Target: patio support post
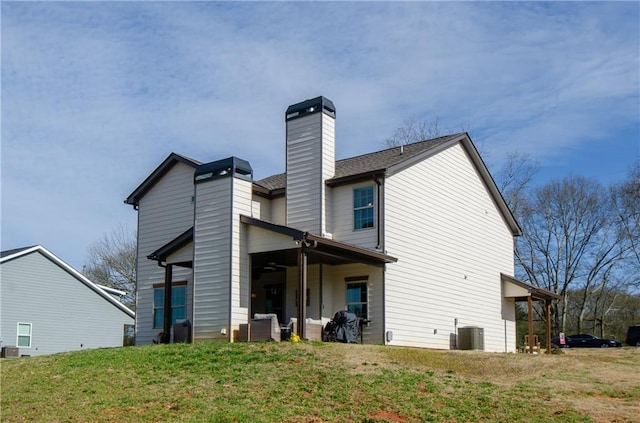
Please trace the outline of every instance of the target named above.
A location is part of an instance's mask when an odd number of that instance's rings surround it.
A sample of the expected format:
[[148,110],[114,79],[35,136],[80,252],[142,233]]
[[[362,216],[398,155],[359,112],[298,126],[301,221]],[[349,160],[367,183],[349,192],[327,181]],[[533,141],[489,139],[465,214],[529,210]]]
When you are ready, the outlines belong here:
[[307,278],[307,258],[305,240],[302,240],[298,255],[298,293],[297,334],[301,339],[305,339],[306,333],[305,327],[306,317],[306,300]]
[[[528,335],[529,344],[533,343],[534,336],[533,319],[533,300],[531,294],[527,297],[528,299]],[[533,354],[533,345],[527,345],[529,353]]]
[[551,300],[546,299],[548,300],[545,300],[545,309],[546,329],[546,350],[547,354],[551,354]]
[[164,293],[163,318],[163,329],[161,339],[161,343],[167,344],[170,343],[170,330],[172,318],[172,300],[171,296],[172,286],[172,271],[173,265],[169,264],[165,264],[165,269]]

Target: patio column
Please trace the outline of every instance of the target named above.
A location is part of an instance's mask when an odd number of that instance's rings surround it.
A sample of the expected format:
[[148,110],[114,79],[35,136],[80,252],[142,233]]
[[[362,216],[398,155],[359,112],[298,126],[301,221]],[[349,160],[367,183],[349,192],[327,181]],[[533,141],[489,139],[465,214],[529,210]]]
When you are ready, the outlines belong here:
[[533,347],[532,343],[534,338],[533,317],[533,300],[531,295],[530,294],[527,298],[528,302],[528,335],[529,333],[528,339],[529,341],[528,350],[529,353],[533,354]]
[[164,312],[163,317],[163,329],[161,339],[161,343],[167,344],[170,343],[170,332],[172,316],[172,300],[171,296],[172,286],[172,271],[173,265],[169,264],[165,264],[165,269],[164,294],[164,303],[163,307]]
[[546,328],[546,353],[549,354],[551,353],[551,300],[547,299],[546,301],[545,299],[545,308]]
[[306,317],[306,301],[307,279],[307,256],[306,252],[305,241],[301,240],[301,246],[298,253],[298,296],[297,300],[298,304],[297,317],[297,334],[301,339],[305,339],[306,335],[306,329],[305,325]]

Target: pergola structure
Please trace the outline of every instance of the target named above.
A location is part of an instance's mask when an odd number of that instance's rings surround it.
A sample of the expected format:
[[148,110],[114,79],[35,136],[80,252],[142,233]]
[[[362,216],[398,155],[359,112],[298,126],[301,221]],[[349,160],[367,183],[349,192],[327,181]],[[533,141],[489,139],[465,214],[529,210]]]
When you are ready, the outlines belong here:
[[551,301],[561,299],[561,296],[550,291],[533,286],[508,275],[501,274],[501,278],[504,286],[504,296],[508,298],[513,298],[517,302],[527,302],[528,316],[528,334],[527,338],[530,345],[525,345],[524,352],[530,353],[534,353],[534,347],[531,343],[534,338],[533,317],[533,301],[543,301],[545,306],[545,318],[546,328],[545,332],[546,348],[547,353],[551,352]]

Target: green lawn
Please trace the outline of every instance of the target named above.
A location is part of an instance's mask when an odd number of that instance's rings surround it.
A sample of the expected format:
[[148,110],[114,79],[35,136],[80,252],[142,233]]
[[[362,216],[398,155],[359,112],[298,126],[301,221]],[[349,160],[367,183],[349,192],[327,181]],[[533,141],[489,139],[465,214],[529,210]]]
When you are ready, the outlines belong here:
[[573,350],[561,355],[540,356],[454,351],[439,351],[373,346],[312,343],[263,343],[245,344],[203,343],[194,345],[159,345],[87,351],[34,358],[8,359],[1,362],[2,422],[61,421],[110,421],[315,422],[532,421],[537,422],[640,421],[640,349]]

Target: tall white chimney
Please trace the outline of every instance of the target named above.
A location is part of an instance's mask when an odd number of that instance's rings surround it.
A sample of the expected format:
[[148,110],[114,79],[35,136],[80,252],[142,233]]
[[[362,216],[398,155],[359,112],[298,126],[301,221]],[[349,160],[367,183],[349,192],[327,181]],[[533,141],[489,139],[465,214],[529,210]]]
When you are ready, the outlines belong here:
[[286,225],[318,235],[327,234],[327,197],[325,181],[335,175],[335,108],[331,100],[321,96],[288,107],[285,117],[286,123]]

